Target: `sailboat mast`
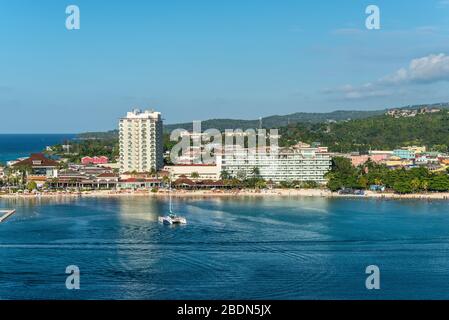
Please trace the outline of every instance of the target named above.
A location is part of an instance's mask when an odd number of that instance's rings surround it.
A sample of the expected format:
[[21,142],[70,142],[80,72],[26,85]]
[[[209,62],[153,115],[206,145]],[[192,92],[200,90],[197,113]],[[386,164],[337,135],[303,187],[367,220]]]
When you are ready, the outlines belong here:
[[171,177],[169,177],[169,211],[171,215],[172,213],[172,194],[171,181]]

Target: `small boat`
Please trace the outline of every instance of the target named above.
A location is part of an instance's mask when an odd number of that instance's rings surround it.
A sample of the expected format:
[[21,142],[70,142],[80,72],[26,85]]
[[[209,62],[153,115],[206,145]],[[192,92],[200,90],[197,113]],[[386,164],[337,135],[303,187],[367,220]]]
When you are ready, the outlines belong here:
[[159,222],[165,225],[183,224],[187,224],[187,222],[186,218],[177,215],[173,213],[172,208],[172,198],[171,189],[171,185],[170,183],[170,188],[169,193],[170,191],[169,206],[169,215],[165,216],[159,216],[158,219]]
[[182,217],[172,214],[171,214],[167,216],[161,216],[158,218],[159,222],[165,224],[165,225],[182,224],[187,224],[187,222],[186,218]]

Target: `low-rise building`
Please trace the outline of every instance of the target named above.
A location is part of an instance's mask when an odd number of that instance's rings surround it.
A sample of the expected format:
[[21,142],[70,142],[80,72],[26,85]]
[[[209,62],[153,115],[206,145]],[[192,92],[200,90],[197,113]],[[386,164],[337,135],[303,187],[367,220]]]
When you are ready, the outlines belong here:
[[391,156],[388,154],[371,154],[367,155],[350,155],[351,162],[354,167],[365,164],[368,160],[380,164]]
[[187,164],[185,165],[181,165],[165,166],[164,169],[169,172],[172,179],[174,180],[179,178],[184,177],[196,180],[216,180],[220,179],[220,173],[219,167],[215,164],[211,165],[203,164]]
[[85,157],[81,158],[81,163],[84,165],[95,164],[93,165],[106,164],[109,162],[109,158],[105,156],[96,156],[92,157]]
[[395,156],[393,156],[384,162],[386,166],[395,169],[393,168],[398,168],[412,166],[414,163],[412,159],[403,159],[399,157]]
[[200,180],[202,181],[196,180],[196,181],[191,179],[185,178],[180,178],[176,180],[172,183],[172,187],[179,189],[218,189],[231,188],[231,186],[229,185],[224,184],[224,182],[220,180],[215,181],[213,180]]
[[129,178],[125,179],[120,179],[118,183],[118,188],[121,189],[131,189],[129,190],[145,189],[160,188],[163,184],[163,183],[161,179],[148,179],[132,178]]
[[90,166],[78,165],[70,165],[68,169],[59,170],[57,176],[49,178],[46,181],[49,187],[54,188],[69,188],[92,189],[116,189],[119,179],[118,174],[113,173],[111,169]]
[[407,150],[414,152],[416,154],[421,154],[426,153],[427,149],[426,146],[407,146],[400,149]]
[[415,159],[416,155],[416,153],[414,150],[404,149],[396,149],[394,150],[393,151],[393,155],[401,159],[406,159],[408,160]]
[[31,154],[30,157],[16,163],[12,167],[17,170],[25,170],[27,174],[26,178],[28,182],[34,181],[37,185],[39,187],[43,186],[47,180],[58,176],[58,168],[59,164],[57,161],[50,159],[46,157],[41,153]]

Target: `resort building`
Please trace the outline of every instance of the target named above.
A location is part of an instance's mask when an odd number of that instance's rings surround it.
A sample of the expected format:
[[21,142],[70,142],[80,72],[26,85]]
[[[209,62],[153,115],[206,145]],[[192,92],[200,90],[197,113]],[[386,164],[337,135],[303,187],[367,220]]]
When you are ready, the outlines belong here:
[[405,167],[409,167],[413,165],[414,165],[414,161],[412,159],[402,158],[397,156],[393,156],[384,162],[386,166],[393,169]]
[[411,151],[416,153],[414,154],[422,154],[427,152],[427,150],[426,146],[407,146],[409,147],[404,147],[400,149],[407,150]]
[[65,172],[60,174],[57,178],[47,179],[47,183],[50,188],[74,188],[90,190],[106,190],[115,189],[117,186],[119,178],[118,175],[111,173],[104,173],[97,176],[91,176],[85,175],[75,172]]
[[397,157],[401,159],[405,159],[410,160],[415,158],[416,157],[416,153],[414,150],[408,149],[395,149],[397,150],[393,150],[393,156]]
[[32,181],[36,182],[37,186],[42,186],[47,180],[58,176],[58,169],[59,163],[51,159],[47,158],[41,153],[37,153],[32,155],[28,158],[23,160],[16,163],[12,166],[15,169],[21,169],[27,171],[27,178],[26,176],[28,182]]
[[85,157],[81,158],[81,164],[85,165],[92,164],[98,165],[99,164],[107,164],[109,161],[108,157],[104,156],[96,156],[92,157]]
[[228,185],[223,182],[224,181],[218,180],[217,181],[211,180],[193,180],[186,178],[179,178],[172,183],[173,188],[180,189],[188,189],[192,190],[205,189],[228,189],[232,188],[232,185]]
[[158,179],[143,179],[133,178],[129,178],[127,179],[121,179],[118,184],[118,188],[121,189],[132,189],[130,190],[147,189],[158,188],[162,186],[163,185],[162,180]]
[[170,176],[173,180],[180,178],[187,178],[195,180],[216,180],[220,179],[220,171],[218,166],[214,164],[213,165],[201,164],[182,165],[166,166],[163,169],[169,172]]
[[389,150],[371,150],[367,153],[371,156],[381,156],[385,158],[385,159],[393,155],[393,151]]
[[125,118],[120,119],[119,128],[120,152],[120,172],[148,172],[154,170],[160,170],[163,166],[163,132],[161,112],[135,110],[131,112],[128,112]]
[[277,152],[260,153],[246,149],[242,149],[239,151],[226,151],[221,155],[217,155],[217,164],[219,172],[226,171],[230,176],[240,178],[249,178],[257,175],[267,181],[277,182],[286,181],[313,181],[322,184],[326,183],[325,174],[331,169],[331,156],[324,147],[316,148],[282,149]]
[[388,159],[391,156],[384,154],[379,154],[359,155],[354,155],[350,154],[349,157],[353,166],[356,167],[364,164],[370,160],[371,161],[378,164]]

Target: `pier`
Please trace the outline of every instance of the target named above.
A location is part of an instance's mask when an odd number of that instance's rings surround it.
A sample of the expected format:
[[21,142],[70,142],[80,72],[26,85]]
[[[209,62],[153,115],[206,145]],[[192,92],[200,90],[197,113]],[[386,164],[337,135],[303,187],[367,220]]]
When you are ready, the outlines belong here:
[[15,210],[0,210],[0,223],[4,222],[7,219],[11,216],[17,211]]

